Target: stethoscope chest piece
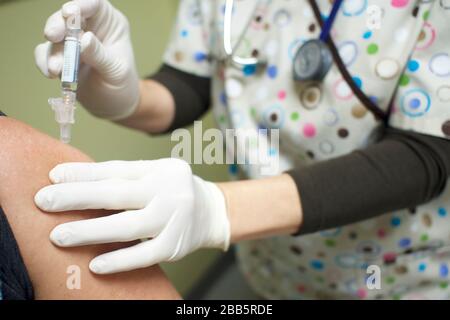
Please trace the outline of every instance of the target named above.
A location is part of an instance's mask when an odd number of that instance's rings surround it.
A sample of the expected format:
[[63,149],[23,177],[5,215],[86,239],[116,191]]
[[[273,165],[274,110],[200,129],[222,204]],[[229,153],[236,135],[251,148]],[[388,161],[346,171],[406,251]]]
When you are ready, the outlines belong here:
[[313,39],[304,43],[297,51],[293,61],[293,69],[294,79],[297,81],[317,81],[319,82],[323,80],[331,68],[333,61],[332,55],[326,43],[319,39]]

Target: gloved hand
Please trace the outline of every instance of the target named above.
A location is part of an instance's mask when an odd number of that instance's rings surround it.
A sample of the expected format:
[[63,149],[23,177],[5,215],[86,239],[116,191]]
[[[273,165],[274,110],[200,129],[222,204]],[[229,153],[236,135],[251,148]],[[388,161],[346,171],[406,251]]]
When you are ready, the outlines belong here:
[[50,179],[54,184],[40,190],[34,198],[38,207],[47,212],[92,209],[131,210],[105,217],[68,223],[57,226],[51,233],[50,238],[54,244],[64,247],[128,241],[151,238],[131,247],[100,255],[91,261],[90,270],[98,274],[106,274],[146,267],[165,261],[175,261],[200,248],[220,248],[224,250],[228,249],[230,238],[230,229],[223,192],[214,184],[193,176],[189,165],[184,161],[173,159],[131,162],[119,161],[100,163],[71,163],[59,165],[50,172]]
[[84,34],[81,39],[81,45],[78,99],[84,107],[93,114],[99,117],[111,120],[119,120],[128,117],[135,111],[140,99],[139,88],[139,78],[136,70],[135,61],[130,36],[129,24],[127,18],[106,0],[73,0],[63,5],[62,9],[53,14],[47,21],[44,32],[48,42],[38,45],[35,50],[35,58],[37,66],[46,77],[55,78],[61,74],[63,62],[63,42],[66,30],[66,23],[64,19],[74,14],[77,10],[81,10]]

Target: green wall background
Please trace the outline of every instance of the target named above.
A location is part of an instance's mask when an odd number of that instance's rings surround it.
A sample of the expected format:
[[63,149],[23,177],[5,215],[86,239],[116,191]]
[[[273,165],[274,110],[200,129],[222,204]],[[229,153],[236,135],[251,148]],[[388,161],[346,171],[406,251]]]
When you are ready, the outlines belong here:
[[[44,41],[43,30],[47,17],[60,8],[65,1],[57,0],[12,0],[0,4],[0,109],[10,116],[20,120],[54,137],[58,137],[58,128],[51,110],[47,103],[48,98],[59,95],[59,81],[45,79],[37,69],[34,62],[34,49],[37,44]],[[93,118],[79,106],[76,115],[77,122],[74,127],[72,144],[98,161],[104,161],[118,159],[126,160],[153,159],[170,156],[171,144],[169,136],[153,137]],[[131,24],[133,43],[140,76],[145,76],[157,69],[161,62],[161,57],[170,33],[178,4],[177,0],[140,0],[126,1],[113,0],[113,4],[128,16]],[[179,262],[162,265],[165,271],[181,293],[186,293],[218,255],[215,251],[204,250],[191,255]],[[207,179],[217,181],[226,180],[226,168],[217,166],[194,166],[194,172]],[[213,122],[209,114],[205,120],[204,127],[213,126]]]

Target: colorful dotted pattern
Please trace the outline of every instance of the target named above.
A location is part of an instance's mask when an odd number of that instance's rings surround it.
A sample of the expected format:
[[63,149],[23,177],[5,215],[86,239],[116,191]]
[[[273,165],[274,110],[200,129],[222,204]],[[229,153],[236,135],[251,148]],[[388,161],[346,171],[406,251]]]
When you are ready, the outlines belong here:
[[[254,65],[241,68],[222,63],[210,63],[220,55],[222,46],[224,1],[182,0],[175,31],[165,56],[166,63],[200,76],[213,76],[213,111],[220,128],[281,129],[281,150],[269,149],[269,155],[280,157],[280,173],[297,164],[306,165],[344,155],[371,142],[371,137],[380,124],[358,100],[335,66],[322,83],[298,86],[292,79],[292,60],[299,47],[306,41],[319,35],[320,29],[306,0],[290,1],[262,1],[250,17],[254,1],[237,1],[233,16],[232,41],[242,40],[237,50],[240,56],[264,59],[268,63],[262,68]],[[286,237],[250,242],[239,246],[238,255],[247,280],[259,294],[267,298],[336,298],[383,299],[450,298],[449,281],[450,256],[437,255],[438,249],[450,245],[450,190],[446,190],[440,198],[417,208],[388,213],[384,216],[341,228],[298,238]],[[423,1],[407,0],[353,0],[344,2],[332,32],[340,55],[357,86],[384,110],[391,110],[390,125],[450,139],[450,25],[450,2],[446,0]],[[364,270],[370,263],[380,266],[382,273],[382,290],[370,290],[364,285],[368,277]],[[366,11],[374,5],[381,7],[381,29],[368,29]],[[231,176],[261,177],[256,167],[231,165],[228,170]],[[325,19],[333,1],[318,1]],[[244,35],[239,31],[249,20],[249,27]],[[393,107],[388,107],[395,92]],[[282,147],[289,140],[289,148]]]

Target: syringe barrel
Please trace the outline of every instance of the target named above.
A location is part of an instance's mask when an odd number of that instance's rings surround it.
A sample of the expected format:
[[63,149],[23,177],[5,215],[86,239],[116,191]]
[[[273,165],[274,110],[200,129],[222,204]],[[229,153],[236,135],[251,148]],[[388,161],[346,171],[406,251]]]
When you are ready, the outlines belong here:
[[80,56],[80,41],[79,37],[82,30],[68,29],[64,44],[64,57],[63,68],[61,78],[63,88],[68,89],[75,92],[77,88]]

